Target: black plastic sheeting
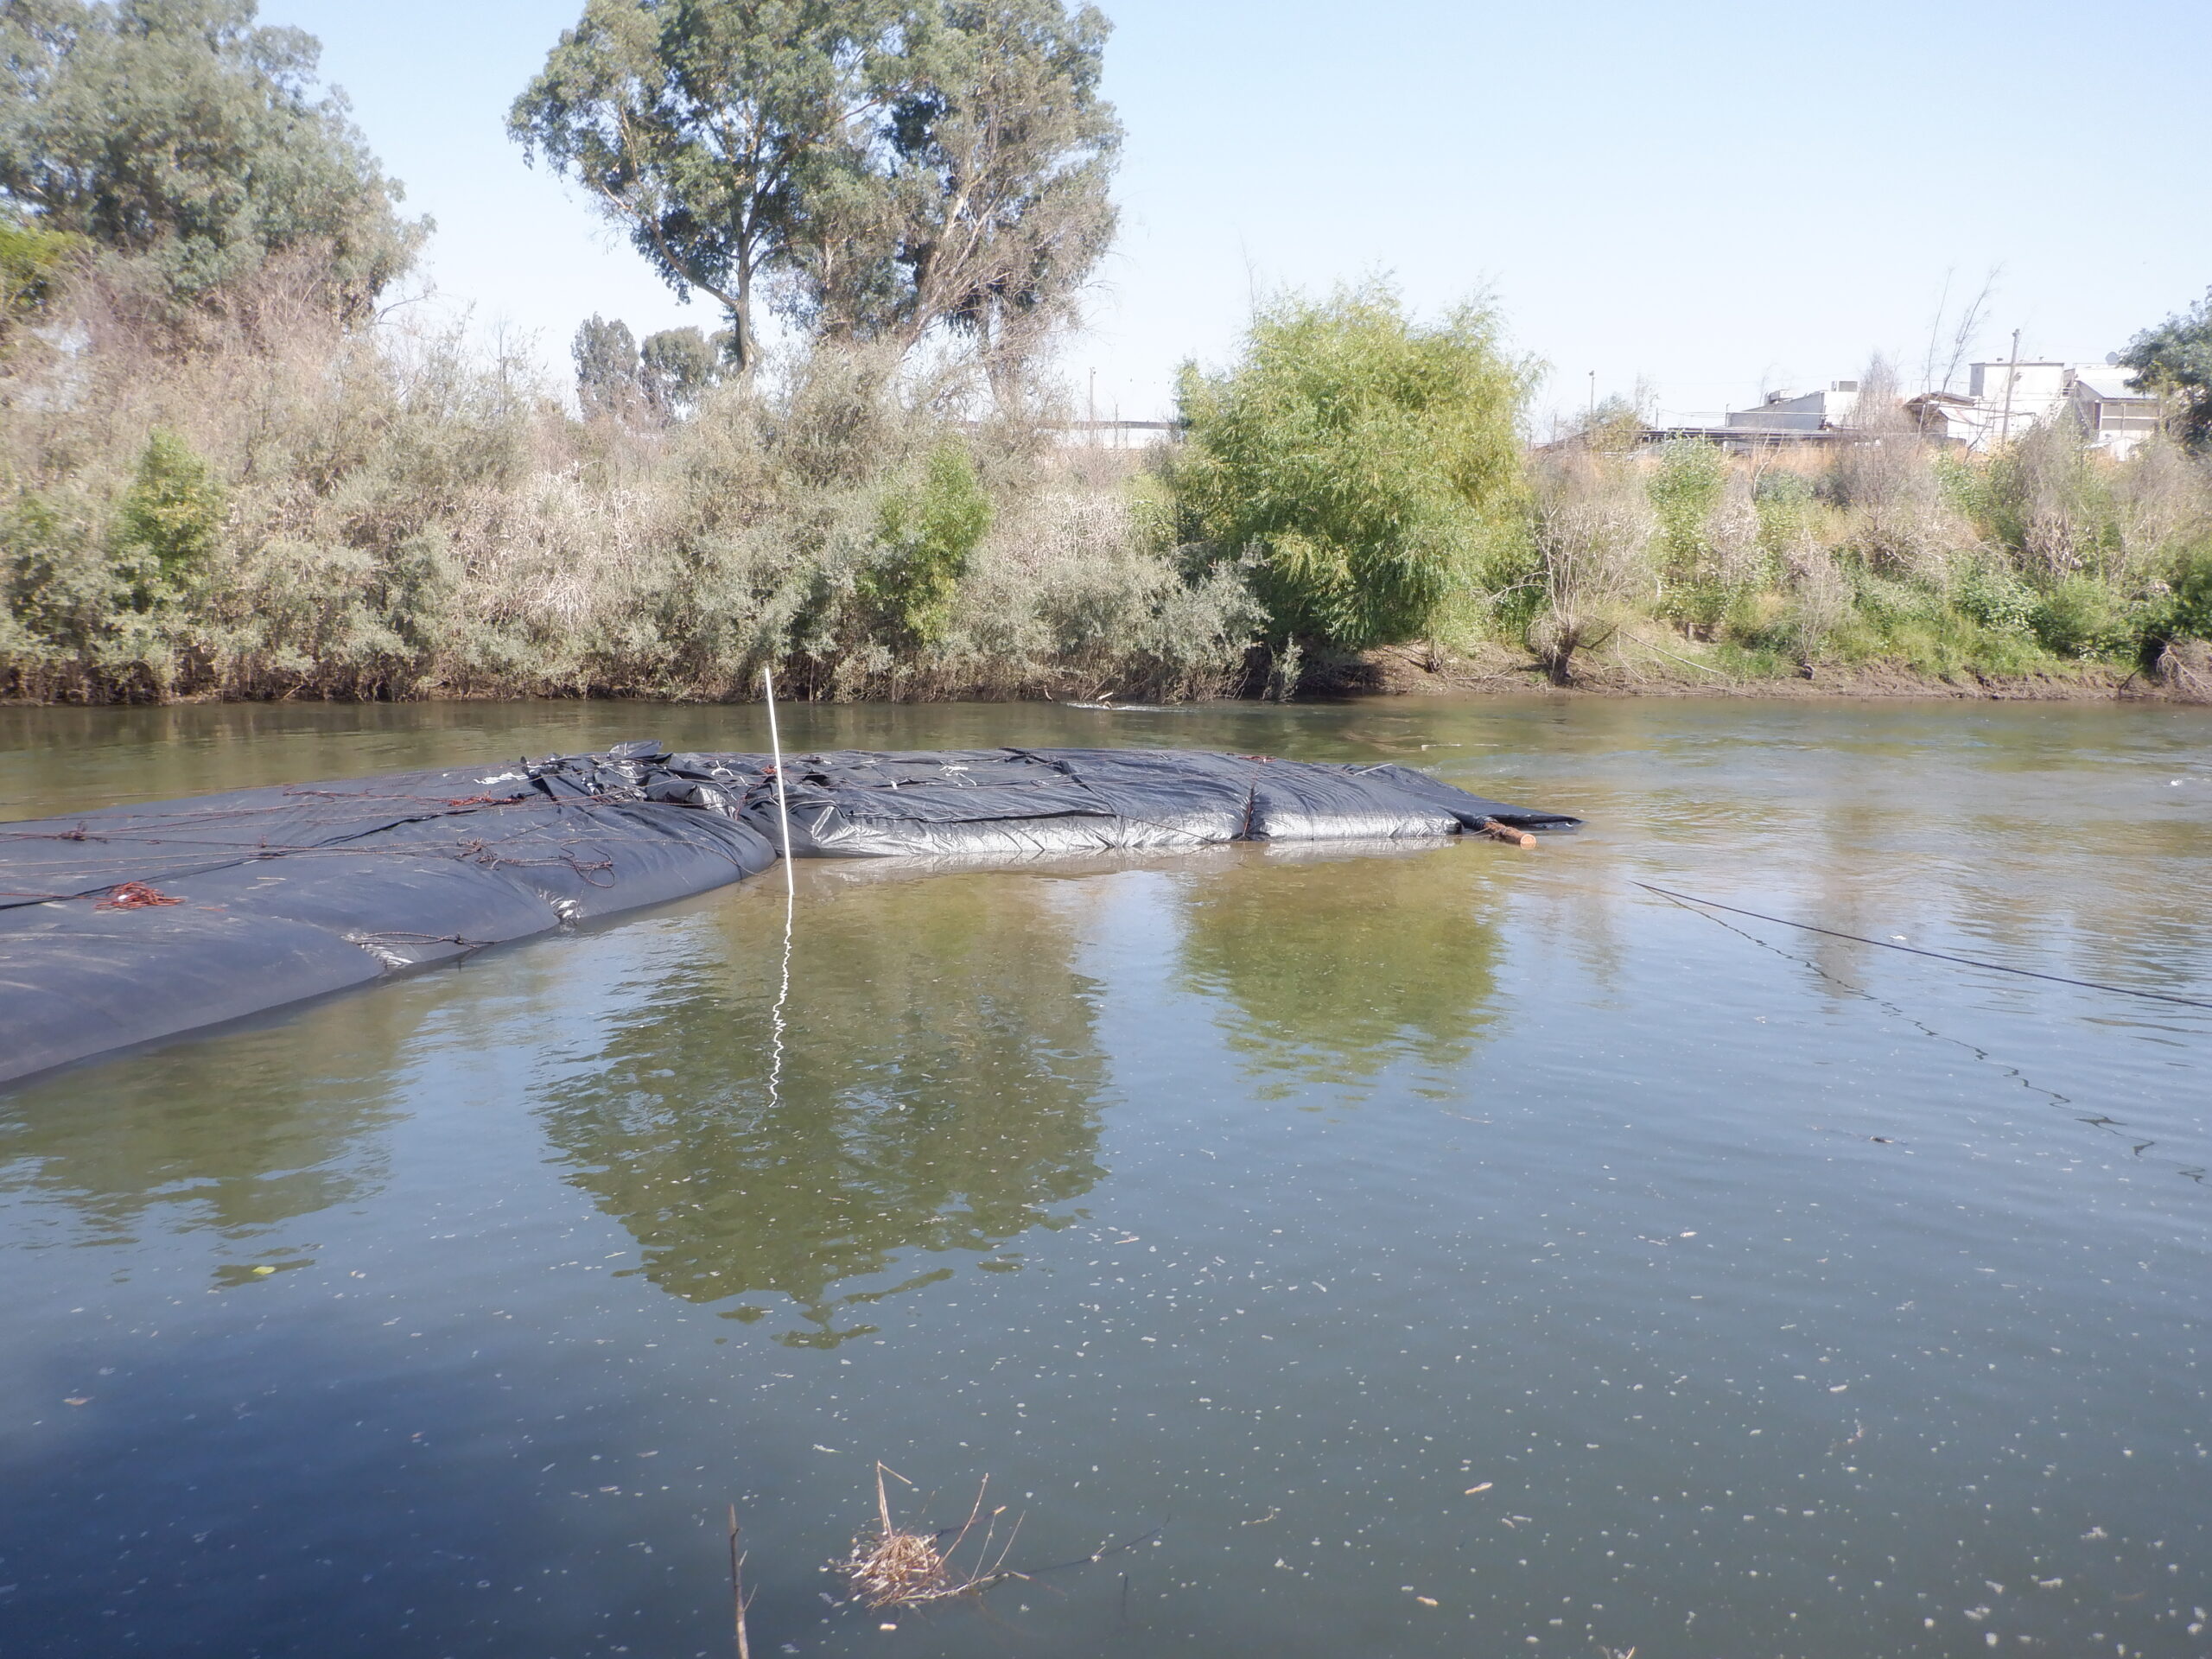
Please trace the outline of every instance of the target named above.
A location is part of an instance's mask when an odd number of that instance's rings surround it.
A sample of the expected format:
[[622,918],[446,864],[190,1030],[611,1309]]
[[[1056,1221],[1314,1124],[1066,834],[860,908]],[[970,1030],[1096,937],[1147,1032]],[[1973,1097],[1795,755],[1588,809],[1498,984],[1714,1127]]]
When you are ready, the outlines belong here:
[[[993,855],[1185,848],[1240,840],[1345,840],[1445,836],[1478,828],[1487,819],[1526,830],[1568,830],[1577,820],[1479,798],[1408,767],[1354,766],[1189,751],[1065,748],[916,753],[836,753],[787,758],[785,776],[793,851],[800,856]],[[770,769],[760,757],[683,754],[667,763],[677,773],[716,784],[743,798],[745,816],[772,840],[779,837]]]
[[[0,826],[0,1080],[338,990],[482,948],[713,889],[768,868],[781,844],[772,766],[766,755],[678,753],[641,741],[596,754],[246,791]],[[785,758],[792,852],[798,856],[1011,855],[1191,847],[1230,841],[1402,838],[1457,834],[1494,821],[1532,831],[1574,828],[1577,819],[1483,800],[1407,767],[1325,765],[1196,752],[1114,749],[995,750],[926,753],[836,753]]]

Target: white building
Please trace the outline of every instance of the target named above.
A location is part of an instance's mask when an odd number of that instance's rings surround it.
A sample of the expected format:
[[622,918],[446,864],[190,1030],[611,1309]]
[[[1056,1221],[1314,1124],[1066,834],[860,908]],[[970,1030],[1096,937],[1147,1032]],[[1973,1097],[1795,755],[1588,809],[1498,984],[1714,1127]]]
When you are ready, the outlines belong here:
[[1970,365],[1969,395],[1986,414],[1989,434],[2000,443],[2056,416],[2066,409],[2072,368],[2063,361],[1980,362]]
[[[2093,445],[2123,457],[2158,429],[2159,407],[2156,397],[2129,387],[2130,371],[2111,366],[2039,359],[1973,363],[1966,392],[1926,391],[1903,403],[1903,411],[1927,436],[1982,451],[1996,448],[2053,420],[2075,421]],[[1644,429],[1643,442],[1694,437],[1740,452],[1758,448],[1853,442],[1850,434],[1860,425],[1861,388],[1856,380],[1836,380],[1820,391],[1770,391],[1759,406],[1746,410],[1670,416]]]
[[2073,410],[2094,443],[2124,456],[2158,430],[2160,410],[2156,396],[2131,387],[2132,371],[2102,366],[2077,370],[2068,390]]
[[1929,435],[1980,450],[1999,446],[2048,422],[2062,418],[2077,421],[2093,445],[2123,456],[2158,429],[2158,407],[2156,397],[2129,388],[2129,371],[2104,365],[2039,360],[1983,362],[1972,365],[1967,394],[1930,391],[1907,401],[1904,408]]

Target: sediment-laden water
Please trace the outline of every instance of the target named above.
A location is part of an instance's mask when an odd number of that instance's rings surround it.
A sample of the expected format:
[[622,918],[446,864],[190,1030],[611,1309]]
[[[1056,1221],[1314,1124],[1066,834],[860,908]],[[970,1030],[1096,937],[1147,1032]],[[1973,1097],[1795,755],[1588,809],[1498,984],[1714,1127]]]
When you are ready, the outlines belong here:
[[[725,1514],[744,1521],[754,1654],[1333,1656],[2205,1655],[2212,1599],[2212,1010],[1999,974],[1677,905],[1637,880],[1887,941],[2212,1001],[2212,712],[2168,709],[1524,701],[1118,712],[1015,706],[791,709],[788,742],[861,747],[1128,742],[1412,762],[1484,793],[1587,817],[1591,829],[1529,854],[1478,841],[1369,855],[1289,848],[964,871],[802,864],[781,1068],[770,1086],[784,893],[768,880],[0,1090],[0,1650],[10,1656],[720,1656],[732,1651]],[[758,710],[596,705],[0,710],[0,817],[289,779],[590,748],[636,734],[707,749],[761,746]],[[864,1612],[820,1569],[870,1517],[877,1458],[912,1523],[957,1525],[985,1475],[1023,1579],[929,1614]]]

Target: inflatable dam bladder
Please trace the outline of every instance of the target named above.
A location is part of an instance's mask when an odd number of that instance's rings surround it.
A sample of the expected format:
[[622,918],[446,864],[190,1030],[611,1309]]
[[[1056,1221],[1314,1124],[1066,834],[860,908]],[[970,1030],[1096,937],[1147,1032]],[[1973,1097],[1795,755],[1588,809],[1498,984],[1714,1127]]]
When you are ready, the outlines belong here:
[[[486,947],[710,890],[767,869],[781,850],[774,763],[765,754],[682,753],[640,741],[594,754],[257,789],[0,825],[0,1081],[359,985]],[[1013,858],[1114,850],[1182,849],[1235,841],[1349,841],[1573,830],[1579,819],[1481,798],[1404,766],[1328,764],[1169,749],[1003,749],[926,753],[834,752],[785,758],[792,856]]]

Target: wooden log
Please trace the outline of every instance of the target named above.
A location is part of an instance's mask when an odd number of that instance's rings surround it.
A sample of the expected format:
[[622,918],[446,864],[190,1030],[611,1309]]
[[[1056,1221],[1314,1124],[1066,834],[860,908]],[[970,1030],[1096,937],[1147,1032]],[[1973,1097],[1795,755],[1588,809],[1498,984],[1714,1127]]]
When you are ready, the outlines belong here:
[[1537,844],[1536,837],[1531,833],[1502,823],[1496,819],[1485,818],[1478,827],[1479,832],[1502,842],[1527,849],[1533,849]]

